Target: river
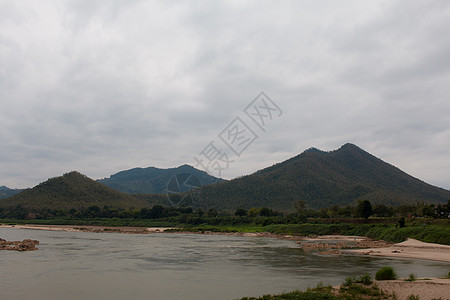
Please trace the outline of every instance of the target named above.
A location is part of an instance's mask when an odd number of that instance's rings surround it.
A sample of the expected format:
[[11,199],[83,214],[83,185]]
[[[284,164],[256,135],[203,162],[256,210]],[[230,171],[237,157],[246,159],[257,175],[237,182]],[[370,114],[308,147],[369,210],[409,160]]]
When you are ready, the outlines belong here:
[[160,299],[230,299],[276,293],[315,286],[319,282],[335,285],[340,284],[346,277],[368,273],[372,275],[381,267],[387,265],[393,266],[399,276],[407,277],[411,272],[420,277],[434,277],[447,274],[450,268],[450,264],[421,260],[379,258],[360,256],[324,256],[311,252],[305,252],[292,241],[261,237],[243,237],[224,235],[177,234],[171,233],[131,234],[76,232],[30,230],[8,228],[0,228],[0,238],[11,240],[35,239],[40,241],[39,250],[27,252],[0,251],[0,299]]

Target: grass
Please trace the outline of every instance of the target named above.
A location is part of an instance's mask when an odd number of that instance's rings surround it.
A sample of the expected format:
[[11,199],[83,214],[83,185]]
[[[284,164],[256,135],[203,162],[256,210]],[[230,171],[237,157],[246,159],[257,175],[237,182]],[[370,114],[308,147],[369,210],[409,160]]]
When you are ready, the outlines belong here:
[[413,282],[417,280],[417,276],[415,274],[411,273],[407,279],[404,280],[407,281]]
[[[390,295],[385,293],[376,286],[377,285],[371,284],[366,285],[364,284],[355,282],[356,278],[347,278],[340,289],[335,289],[330,286],[326,286],[319,284],[314,288],[310,288],[304,291],[296,290],[291,292],[274,295],[264,295],[260,297],[245,297],[240,300],[314,300],[346,300],[355,299],[359,300],[366,299],[395,299],[394,295]],[[364,274],[360,279],[366,277]]]

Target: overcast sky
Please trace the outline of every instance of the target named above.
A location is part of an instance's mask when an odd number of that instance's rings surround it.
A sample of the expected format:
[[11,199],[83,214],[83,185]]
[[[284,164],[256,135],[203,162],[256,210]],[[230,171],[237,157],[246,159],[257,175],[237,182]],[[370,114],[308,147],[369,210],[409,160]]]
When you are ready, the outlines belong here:
[[[429,183],[450,189],[450,1],[358,1],[110,1],[0,1],[0,185],[16,188],[29,187],[72,170],[77,170],[95,179],[135,167],[174,167],[185,163],[194,165],[211,144],[233,161],[220,175],[226,179],[248,174],[296,155],[313,146],[329,152],[350,141],[376,156]],[[258,137],[237,156],[219,136],[226,137],[235,124],[228,126],[237,117]],[[263,90],[271,100],[266,101],[269,107],[278,106],[279,110],[270,111],[272,119],[266,117],[264,131],[243,111]]]

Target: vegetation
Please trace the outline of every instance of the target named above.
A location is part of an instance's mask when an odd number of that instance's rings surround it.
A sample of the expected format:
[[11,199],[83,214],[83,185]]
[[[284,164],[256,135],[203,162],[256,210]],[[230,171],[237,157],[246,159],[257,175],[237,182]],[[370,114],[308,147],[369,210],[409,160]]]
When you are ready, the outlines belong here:
[[365,299],[396,299],[395,295],[386,294],[375,285],[372,283],[369,275],[364,275],[357,279],[348,277],[344,282],[339,289],[335,289],[331,286],[324,286],[323,284],[319,284],[314,288],[309,288],[305,291],[300,291],[298,290],[277,295],[266,295],[257,298],[251,297],[252,298],[245,297],[240,300],[279,300],[283,299],[298,300],[313,300],[317,299],[332,300]]
[[[412,204],[419,201],[425,204],[436,203],[444,204],[450,197],[450,191],[434,187],[423,182],[382,161],[354,145],[348,144],[335,151],[329,152],[323,152],[316,149],[310,149],[299,155],[283,162],[257,172],[251,175],[242,177],[229,181],[203,187],[199,199],[196,204],[203,208],[213,207],[219,210],[234,210],[238,208],[248,209],[263,206],[282,211],[289,211],[300,201],[304,201],[307,207],[318,210],[325,207],[353,205],[359,200],[367,200],[376,205],[395,206]],[[419,211],[418,214],[427,215],[427,211]]]
[[106,205],[112,207],[120,208],[139,207],[149,206],[148,202],[119,192],[95,181],[79,173],[74,171],[59,177],[52,178],[42,183],[31,189],[26,190],[21,193],[0,201],[0,207],[8,208],[23,209],[29,211],[32,209],[79,209],[94,206],[102,207]]
[[[151,200],[144,195],[137,197],[118,192],[88,178],[78,172],[72,172],[59,177],[53,178],[35,187],[0,202],[0,222],[19,222],[57,224],[92,224],[116,226],[150,226],[155,223],[178,227],[182,230],[199,231],[234,231],[267,232],[279,234],[306,235],[340,234],[349,235],[361,235],[399,243],[407,238],[413,238],[426,242],[433,242],[443,244],[450,244],[450,222],[447,217],[450,212],[450,201],[446,204],[426,204],[422,202],[394,207],[381,204],[372,205],[369,200],[361,200],[357,206],[348,205],[341,207],[334,205],[316,210],[309,208],[306,202],[302,200],[297,201],[291,208],[297,212],[287,213],[264,207],[239,208],[233,211],[219,211],[214,208],[204,209],[197,207],[169,207],[158,204],[150,205]],[[164,195],[153,195],[155,201],[163,202]]]
[[376,272],[376,277],[375,275],[376,280],[395,280],[397,276],[392,267],[387,266],[380,269],[380,270]]
[[352,285],[355,283],[360,283],[365,285],[369,285],[373,283],[371,276],[368,274],[364,274],[358,278],[354,277],[346,277],[345,281],[342,283],[342,287],[347,287]]
[[415,274],[413,273],[411,273],[407,279],[404,280],[406,281],[410,281],[412,282],[417,280],[417,278]]
[[118,191],[129,194],[165,194],[170,185],[171,179],[177,176],[178,181],[183,181],[187,180],[187,185],[179,186],[173,186],[171,191],[177,191],[189,189],[189,185],[196,187],[223,181],[222,179],[214,177],[205,172],[188,165],[183,165],[176,168],[162,169],[152,167],[144,168],[136,168],[120,172],[113,175],[108,178],[97,180],[101,183]]
[[0,200],[3,199],[10,197],[19,193],[23,191],[22,189],[11,189],[5,186],[0,186]]
[[370,202],[371,201],[366,200],[362,201],[360,200],[358,204],[357,209],[359,213],[360,216],[367,220],[373,213],[372,206]]

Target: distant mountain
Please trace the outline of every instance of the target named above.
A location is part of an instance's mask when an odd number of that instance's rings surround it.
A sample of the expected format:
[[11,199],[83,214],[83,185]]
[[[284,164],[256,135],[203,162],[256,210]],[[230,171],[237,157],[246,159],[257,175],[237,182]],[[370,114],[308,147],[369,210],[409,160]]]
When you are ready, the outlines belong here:
[[3,199],[10,197],[23,191],[23,189],[11,189],[5,186],[0,186],[0,200]]
[[325,152],[312,148],[295,157],[247,176],[209,186],[203,187],[201,195],[196,204],[204,208],[213,207],[219,209],[235,209],[239,207],[245,208],[265,206],[271,208],[281,210],[292,210],[295,203],[301,200],[305,201],[309,207],[317,209],[334,205],[344,206],[349,204],[353,204],[360,199],[370,201],[374,204],[379,203],[391,205],[411,204],[421,200],[427,203],[443,203],[450,199],[450,191],[435,187],[409,175],[395,167],[381,160],[352,144],[346,144],[336,151]]
[[[112,175],[108,178],[97,180],[101,183],[118,191],[129,194],[165,194],[168,190],[184,191],[188,190],[192,187],[202,186],[224,181],[222,179],[214,177],[205,172],[186,164],[176,168],[162,169],[153,167],[143,168],[136,168],[120,172]],[[191,183],[182,185],[182,182],[187,182]]]
[[49,208],[53,209],[66,208],[86,208],[95,205],[102,207],[106,205],[110,207],[121,208],[126,208],[133,207],[138,208],[148,206],[146,201],[137,199],[129,195],[116,191],[77,172],[74,171],[59,177],[52,178],[32,188],[6,199],[0,200],[0,207],[8,207],[15,206],[19,204],[26,208]]

